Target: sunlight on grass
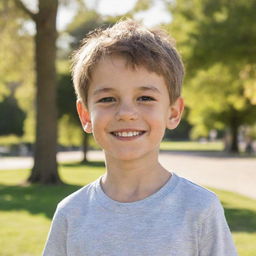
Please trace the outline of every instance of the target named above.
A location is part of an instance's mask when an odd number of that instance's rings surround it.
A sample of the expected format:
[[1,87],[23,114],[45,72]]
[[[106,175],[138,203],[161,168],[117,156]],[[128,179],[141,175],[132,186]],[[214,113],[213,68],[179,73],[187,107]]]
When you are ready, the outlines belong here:
[[236,247],[238,251],[238,255],[241,256],[255,256],[256,248],[255,244],[256,238],[256,230],[254,233],[240,232],[234,232],[233,234],[233,238],[236,245]]
[[[23,182],[29,174],[29,170],[4,171],[0,171],[0,220],[1,224],[0,235],[0,255],[10,256],[23,255],[29,256],[40,255],[49,229],[52,217],[58,202],[71,193],[77,190],[82,186],[91,182],[104,173],[104,166],[103,162],[93,162],[85,166],[78,163],[74,163],[64,164],[60,166],[60,176],[67,185],[53,186],[43,186],[39,185],[23,186],[16,186]],[[251,199],[234,193],[220,190],[212,189],[220,198],[225,209],[226,217],[231,229],[234,240],[240,256],[254,256],[256,249],[256,200]]]
[[179,142],[173,141],[163,141],[160,146],[160,149],[163,150],[185,151],[222,151],[224,146],[222,141],[210,142],[201,143],[196,141],[177,141]]
[[0,185],[16,185],[21,183],[25,181],[29,174],[29,171],[27,170],[15,170],[1,171],[0,169]]
[[[103,162],[98,162],[93,165],[89,166],[86,166],[74,164],[65,164],[60,167],[60,175],[63,181],[70,184],[78,185],[83,186],[98,178],[98,177],[104,173],[104,166]],[[73,170],[70,169],[74,168],[73,169]]]
[[220,198],[225,210],[225,214],[231,230],[232,232],[233,238],[240,256],[254,256],[256,251],[256,243],[255,245],[256,237],[256,200],[251,199],[241,195],[234,193],[220,190],[212,189],[218,196]]
[[20,211],[19,210],[15,211],[0,211],[1,224],[0,235],[0,255],[9,256],[24,255],[29,256],[40,255],[39,253],[42,251],[44,242],[48,232],[50,225],[50,219],[42,214],[35,215],[31,214],[24,210]]

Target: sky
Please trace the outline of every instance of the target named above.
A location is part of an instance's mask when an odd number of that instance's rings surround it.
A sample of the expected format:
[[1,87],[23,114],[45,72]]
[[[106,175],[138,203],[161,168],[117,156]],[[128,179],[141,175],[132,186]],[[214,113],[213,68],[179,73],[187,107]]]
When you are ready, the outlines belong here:
[[[85,0],[88,8],[95,8],[98,1],[97,10],[101,15],[120,15],[124,14],[135,6],[136,0]],[[146,26],[151,27],[164,22],[171,22],[171,15],[166,11],[163,2],[158,0],[153,0],[154,3],[150,9],[146,11],[138,13],[134,18],[142,21]],[[66,3],[70,3],[66,6],[60,5],[58,10],[57,19],[57,28],[59,32],[64,31],[66,27],[72,20],[76,12],[77,8],[75,1],[69,0]],[[72,40],[69,35],[65,33],[61,33],[58,38],[57,43],[58,47],[65,49],[69,47],[69,44]],[[22,0],[25,5],[32,11],[37,11],[37,0]],[[25,24],[26,29],[31,35],[35,34],[35,26],[34,22],[30,21]]]
[[[86,3],[89,8],[94,8],[97,1],[98,3],[97,10],[100,14],[105,15],[120,15],[124,14],[134,6],[137,0],[86,0]],[[150,10],[136,14],[135,18],[143,21],[145,25],[150,27],[158,24],[162,22],[170,22],[171,18],[170,14],[166,11],[162,2],[158,0],[154,0],[154,4]],[[60,31],[64,30],[67,25],[72,19],[75,13],[76,9],[75,1],[71,0],[69,5],[66,7],[60,6],[57,17],[57,29]],[[36,11],[37,7],[37,0],[22,0],[29,9]],[[30,30],[34,29],[32,24],[28,24]]]
[[[117,15],[125,13],[126,11],[130,9],[135,5],[136,1],[137,0],[98,0],[98,6],[98,10],[101,14],[106,15]],[[95,2],[97,2],[97,1],[93,0],[87,0],[86,2],[89,8],[90,7],[95,7]]]

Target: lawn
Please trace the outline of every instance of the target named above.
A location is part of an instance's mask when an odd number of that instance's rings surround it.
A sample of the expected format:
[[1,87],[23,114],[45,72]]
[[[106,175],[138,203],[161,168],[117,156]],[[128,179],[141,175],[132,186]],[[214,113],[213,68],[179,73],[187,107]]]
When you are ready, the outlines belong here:
[[189,141],[162,141],[160,148],[162,150],[184,151],[223,151],[224,147],[224,145],[222,141],[207,142]]
[[[104,171],[103,162],[95,162],[85,166],[78,164],[62,164],[60,167],[60,175],[67,185],[55,186],[42,186],[38,185],[26,186],[17,185],[24,181],[29,174],[29,170],[0,171],[0,222],[1,226],[0,233],[0,255],[7,256],[31,256],[40,255],[47,235],[52,217],[57,203],[64,197],[100,176]],[[225,210],[227,219],[232,231],[233,236],[240,256],[255,256],[256,248],[256,201],[230,192],[217,190],[214,189],[223,203]]]

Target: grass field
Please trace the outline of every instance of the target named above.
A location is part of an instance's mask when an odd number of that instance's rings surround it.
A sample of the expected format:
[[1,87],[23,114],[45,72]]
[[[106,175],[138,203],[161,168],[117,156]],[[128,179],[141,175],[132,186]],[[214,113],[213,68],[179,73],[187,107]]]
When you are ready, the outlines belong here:
[[222,141],[208,142],[201,142],[201,143],[197,141],[163,141],[161,144],[160,149],[163,150],[185,151],[222,151],[224,147],[224,145]]
[[[56,186],[42,186],[38,185],[26,186],[17,185],[24,181],[29,174],[28,170],[0,171],[0,256],[31,256],[40,255],[47,235],[52,217],[57,203],[64,197],[100,176],[104,171],[103,162],[95,162],[87,166],[83,166],[79,164],[66,164],[60,166],[60,174],[66,185]],[[240,256],[255,256],[256,248],[256,201],[227,191],[214,190],[218,195],[224,206],[227,220],[231,228],[234,239]]]

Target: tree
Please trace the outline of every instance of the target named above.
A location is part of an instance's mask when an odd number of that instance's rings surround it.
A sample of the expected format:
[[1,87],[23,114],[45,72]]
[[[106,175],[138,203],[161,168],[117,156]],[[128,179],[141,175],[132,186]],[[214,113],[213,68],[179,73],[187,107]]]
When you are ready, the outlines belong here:
[[185,97],[190,108],[191,112],[188,120],[195,125],[193,131],[194,136],[202,135],[207,136],[209,130],[214,129],[223,130],[224,128],[229,130],[230,143],[226,145],[226,150],[234,152],[238,152],[238,130],[241,125],[249,125],[255,123],[256,109],[247,98],[242,95],[241,90],[243,87],[243,82],[235,71],[229,67],[222,64],[216,64],[206,70],[200,70],[193,78],[189,80],[189,84],[187,90],[185,90]]
[[236,0],[232,1],[226,0],[181,0],[172,5],[171,9],[173,13],[174,21],[171,26],[170,30],[175,33],[179,47],[184,56],[187,69],[187,78],[185,82],[185,91],[187,95],[187,102],[190,108],[190,121],[195,125],[194,130],[194,134],[204,133],[214,127],[221,127],[230,130],[231,139],[229,150],[233,152],[238,152],[238,146],[237,136],[239,127],[243,124],[251,124],[255,122],[255,93],[251,93],[255,85],[255,58],[256,50],[255,46],[256,36],[255,14],[256,0],[246,1]]
[[26,84],[30,84],[33,79],[31,74],[32,68],[31,64],[33,56],[31,53],[33,48],[32,47],[32,40],[30,36],[26,32],[23,26],[23,21],[25,22],[27,20],[23,13],[16,8],[15,7],[12,2],[7,0],[8,1],[0,1],[0,13],[1,17],[0,22],[0,30],[1,34],[0,47],[1,51],[0,52],[0,101],[2,96],[8,96],[12,92],[12,88],[15,87],[15,89],[22,85],[23,86]]
[[24,111],[19,107],[16,100],[13,96],[8,96],[10,97],[5,97],[3,101],[0,102],[0,117],[1,115],[0,123],[0,135],[5,135],[14,134],[19,136],[23,135],[23,125],[26,115]]
[[[4,1],[0,1],[0,30],[1,34],[0,47],[0,103],[2,110],[1,121],[11,129],[5,133],[4,137],[9,136],[13,138],[16,137],[14,140],[18,142],[21,141],[32,142],[34,139],[34,130],[31,124],[34,120],[34,85],[33,52],[33,38],[30,34],[26,26],[24,26],[29,19],[22,11],[18,9],[12,0],[8,0]],[[18,112],[27,114],[25,120],[19,122],[19,133],[14,132],[10,125],[10,118],[15,124],[18,120],[14,116],[10,116],[7,119],[2,116],[8,113],[8,109],[13,111],[19,116]],[[11,100],[13,104],[9,104]],[[16,134],[16,136],[10,135],[12,134]],[[8,104],[6,101],[8,98]]]
[[25,6],[21,0],[14,0],[17,6],[27,14],[36,24],[35,47],[35,59],[36,81],[36,137],[34,159],[34,165],[30,176],[27,180],[32,183],[52,184],[61,183],[61,182],[57,169],[56,152],[57,138],[57,119],[56,96],[56,70],[55,66],[56,54],[56,41],[57,37],[56,24],[56,18],[58,6],[58,0],[39,0],[38,5],[38,12],[34,13]]

